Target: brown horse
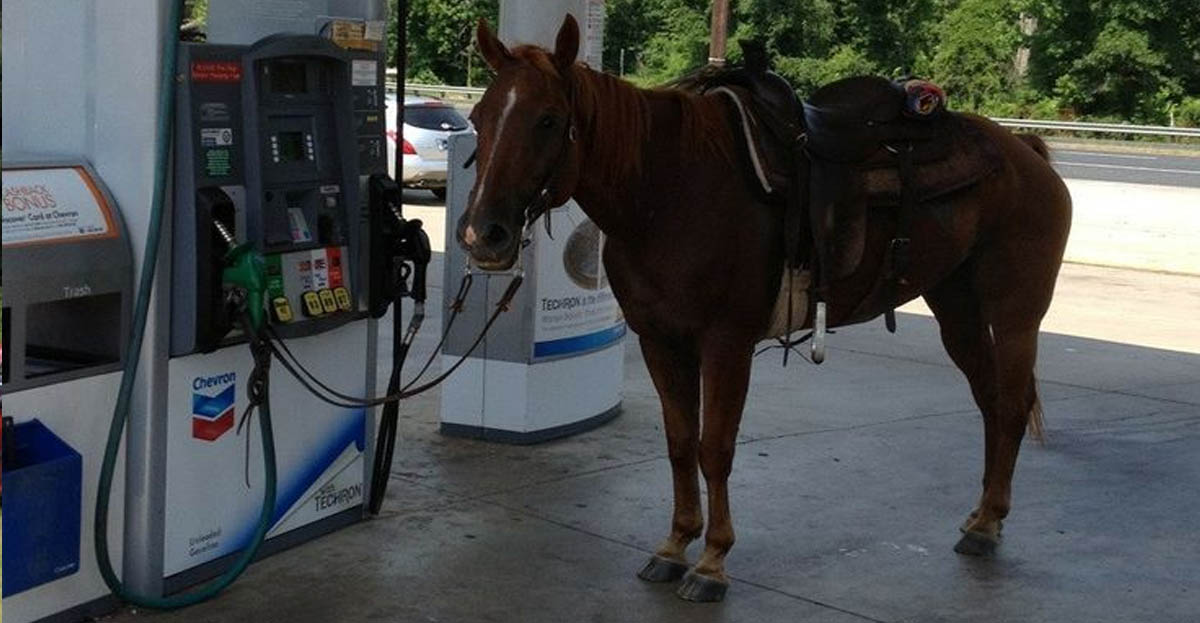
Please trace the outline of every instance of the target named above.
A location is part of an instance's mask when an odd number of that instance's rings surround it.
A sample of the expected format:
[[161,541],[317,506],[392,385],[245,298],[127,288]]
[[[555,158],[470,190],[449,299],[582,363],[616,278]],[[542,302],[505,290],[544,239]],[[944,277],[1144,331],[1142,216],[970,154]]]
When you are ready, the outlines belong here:
[[[672,90],[643,90],[578,63],[579,27],[568,15],[552,52],[532,45],[507,49],[481,20],[477,32],[479,50],[497,75],[471,115],[478,132],[477,179],[456,234],[462,247],[485,269],[504,269],[514,264],[525,228],[547,208],[574,199],[607,236],[602,259],[630,328],[638,334],[643,355],[661,400],[674,488],[674,508],[669,535],[638,576],[650,581],[682,581],[677,594],[690,600],[720,600],[729,584],[723,563],[734,542],[727,487],[755,346],[765,336],[784,268],[783,209],[745,173],[746,153],[730,98]],[[945,348],[967,378],[984,420],[986,444],[982,497],[962,527],[961,553],[984,554],[991,552],[1010,508],[1010,483],[1026,425],[1036,426],[1041,413],[1034,375],[1039,324],[1050,303],[1070,224],[1070,199],[1064,184],[1048,164],[1043,143],[1014,135],[983,118],[964,116],[997,150],[1002,164],[996,172],[954,195],[950,225],[922,215],[911,222],[911,267],[895,298],[901,303],[922,295],[936,316]],[[830,327],[862,321],[889,310],[894,302],[873,297],[889,239],[896,227],[895,210],[875,210],[867,223],[865,255],[855,271],[831,284],[827,303]],[[685,548],[703,534],[706,548],[689,571]],[[702,473],[708,488],[708,520],[705,532],[698,478]]]

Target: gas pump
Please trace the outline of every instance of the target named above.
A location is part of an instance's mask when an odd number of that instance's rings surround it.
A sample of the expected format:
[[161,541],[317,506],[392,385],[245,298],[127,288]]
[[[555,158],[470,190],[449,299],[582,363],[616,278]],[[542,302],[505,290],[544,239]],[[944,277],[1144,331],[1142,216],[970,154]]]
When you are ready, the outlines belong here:
[[223,301],[221,270],[226,245],[216,227],[263,256],[267,272],[268,323],[284,338],[315,335],[366,317],[367,259],[366,220],[359,196],[359,164],[369,172],[382,166],[382,65],[372,58],[363,86],[355,86],[351,72],[364,53],[344,50],[327,39],[311,35],[273,35],[249,46],[185,43],[180,46],[177,116],[171,350],[172,357],[213,350],[239,340]]
[[[139,481],[154,473],[163,485],[128,515],[136,530],[126,530],[125,569],[139,571],[121,587],[123,597],[154,607],[172,607],[203,599],[229,583],[258,552],[284,548],[361,519],[372,482],[368,439],[375,426],[370,401],[319,402],[306,392],[308,380],[285,361],[293,376],[269,373],[269,364],[280,348],[323,388],[339,387],[343,397],[374,394],[375,320],[403,296],[424,297],[423,269],[429,252],[418,222],[402,219],[398,190],[386,191],[381,50],[354,50],[317,35],[275,34],[249,44],[181,43],[176,67],[175,180],[172,226],[169,355],[165,364],[165,425],[148,431],[147,446],[163,449],[131,461],[131,477]],[[258,408],[262,448],[250,443],[246,417]],[[219,574],[220,578],[200,591],[170,598],[165,596]],[[289,421],[273,438],[271,413]]]
[[[55,522],[21,521],[23,526],[55,535],[54,557],[41,556],[44,566],[10,574],[43,535],[5,529],[5,612],[13,621],[72,620],[101,614],[114,606],[106,584],[121,597],[158,608],[188,604],[216,594],[253,559],[362,519],[372,480],[373,466],[391,458],[373,453],[374,407],[389,401],[356,399],[328,406],[309,395],[303,376],[267,366],[283,349],[311,375],[350,398],[375,395],[376,323],[392,303],[411,296],[420,311],[429,246],[418,221],[402,219],[399,189],[387,179],[382,36],[383,2],[338,2],[289,15],[286,25],[252,1],[212,0],[209,17],[256,34],[250,40],[232,40],[210,29],[209,44],[177,43],[180,1],[157,0],[96,11],[69,1],[10,6],[5,53],[5,261],[9,270],[4,302],[5,414],[17,418],[4,440],[17,442],[6,455],[5,523],[48,512]],[[221,573],[221,579],[197,592],[177,595],[182,589]],[[255,423],[244,418],[250,406],[258,406],[259,440],[249,437]],[[106,406],[115,403],[117,416],[105,438]],[[288,424],[271,430],[271,415]],[[396,340],[405,352],[410,338]]]

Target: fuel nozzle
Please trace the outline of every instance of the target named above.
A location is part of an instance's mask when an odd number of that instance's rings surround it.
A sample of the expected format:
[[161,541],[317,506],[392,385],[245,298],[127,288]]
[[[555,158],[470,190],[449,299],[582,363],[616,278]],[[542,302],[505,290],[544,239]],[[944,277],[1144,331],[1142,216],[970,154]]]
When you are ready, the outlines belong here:
[[[396,181],[385,175],[377,174],[370,177],[368,185],[371,217],[372,271],[372,309],[376,317],[382,316],[391,302],[403,297],[410,297],[419,304],[426,300],[426,271],[432,255],[429,239],[419,219],[405,219],[403,215],[402,191]],[[412,279],[411,289],[408,284],[410,275]]]
[[266,288],[266,266],[264,258],[249,243],[239,244],[228,226],[219,219],[214,218],[212,222],[217,234],[228,246],[223,258],[222,282],[227,295],[227,302],[239,312],[244,309],[249,317],[252,329],[257,332],[264,325],[265,313],[264,303]]

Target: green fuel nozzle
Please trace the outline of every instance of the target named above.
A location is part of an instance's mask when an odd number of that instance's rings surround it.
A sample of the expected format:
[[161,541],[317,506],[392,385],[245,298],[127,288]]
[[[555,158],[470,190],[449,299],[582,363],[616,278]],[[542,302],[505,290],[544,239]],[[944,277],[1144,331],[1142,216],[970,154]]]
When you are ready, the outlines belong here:
[[214,225],[218,233],[228,246],[224,259],[225,267],[222,272],[222,283],[243,300],[234,300],[239,306],[243,306],[249,317],[253,328],[256,332],[263,327],[265,316],[266,264],[262,255],[255,250],[250,243],[238,245],[235,238],[225,225],[218,220],[213,220]]

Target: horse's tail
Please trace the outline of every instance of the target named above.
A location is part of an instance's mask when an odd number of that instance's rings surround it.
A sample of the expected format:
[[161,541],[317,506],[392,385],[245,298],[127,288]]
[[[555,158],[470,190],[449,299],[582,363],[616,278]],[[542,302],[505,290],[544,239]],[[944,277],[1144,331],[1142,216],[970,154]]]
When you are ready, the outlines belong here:
[[1024,133],[1020,133],[1015,136],[1022,141],[1037,153],[1044,159],[1048,161],[1050,158],[1050,149],[1044,139],[1037,135]]

